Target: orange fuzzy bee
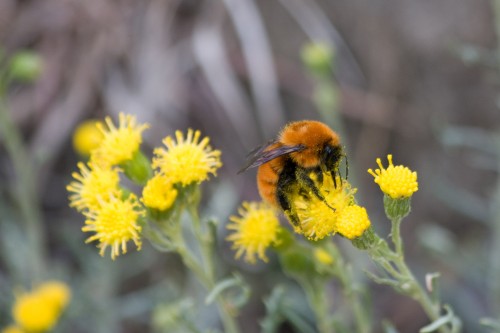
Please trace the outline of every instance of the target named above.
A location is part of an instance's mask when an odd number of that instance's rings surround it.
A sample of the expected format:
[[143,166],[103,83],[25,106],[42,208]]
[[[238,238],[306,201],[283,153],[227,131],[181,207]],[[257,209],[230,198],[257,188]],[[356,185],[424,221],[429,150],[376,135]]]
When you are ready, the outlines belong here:
[[[301,192],[313,194],[328,205],[310,175],[315,173],[320,182],[324,172],[330,173],[335,183],[340,161],[345,155],[341,146],[339,136],[326,125],[318,121],[304,120],[290,123],[283,128],[277,138],[255,151],[248,163],[239,173],[254,167],[259,167],[257,173],[257,183],[260,195],[266,201],[283,210],[293,225],[298,226],[299,220],[293,209],[292,194]],[[346,162],[346,178],[347,176],[347,160]]]

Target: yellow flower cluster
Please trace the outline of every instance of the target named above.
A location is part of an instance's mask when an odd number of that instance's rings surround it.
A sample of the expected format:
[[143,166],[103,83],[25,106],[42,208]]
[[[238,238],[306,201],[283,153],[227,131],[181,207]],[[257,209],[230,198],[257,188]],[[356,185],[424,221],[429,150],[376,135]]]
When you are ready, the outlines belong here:
[[[344,212],[348,210],[351,211],[351,207],[360,207],[355,204],[354,195],[356,190],[351,188],[350,184],[346,181],[337,176],[336,180],[328,173],[323,173],[322,182],[315,180],[317,186],[325,200],[321,200],[316,196],[312,194],[296,194],[294,203],[296,212],[300,222],[299,226],[295,227],[295,232],[302,234],[311,240],[320,240],[327,236],[338,233],[347,238],[352,239],[359,237],[371,225],[367,215],[360,217],[355,213],[344,217]],[[357,209],[352,212],[358,212]]]
[[[75,132],[73,141],[76,149],[82,153],[90,155],[90,160],[87,164],[78,163],[79,171],[72,174],[74,180],[67,186],[71,206],[84,214],[86,218],[82,231],[95,233],[85,242],[97,241],[100,254],[104,255],[107,248],[111,248],[111,256],[113,260],[121,253],[127,253],[127,242],[132,241],[139,250],[142,244],[141,237],[143,218],[146,214],[146,209],[165,211],[171,208],[178,195],[178,188],[206,180],[209,174],[215,175],[217,169],[221,166],[220,151],[211,149],[207,136],[200,140],[201,132],[189,129],[185,139],[181,131],[176,132],[176,141],[168,135],[163,141],[167,148],[157,148],[154,152],[155,156],[151,165],[141,154],[142,132],[150,126],[138,123],[135,116],[120,113],[118,126],[114,125],[110,117],[106,117],[104,122],[83,123]],[[146,183],[142,191],[142,199],[138,198],[120,185],[120,178],[124,174],[142,185],[141,178]],[[156,169],[153,177],[149,178],[152,168]],[[145,174],[149,179],[143,179]]]
[[36,288],[30,292],[25,292],[17,296],[12,309],[12,314],[15,324],[7,327],[3,329],[3,333],[29,332],[33,333],[49,331],[55,326],[59,319],[61,314],[68,304],[71,296],[71,291],[67,285],[58,281],[48,281],[41,284]]

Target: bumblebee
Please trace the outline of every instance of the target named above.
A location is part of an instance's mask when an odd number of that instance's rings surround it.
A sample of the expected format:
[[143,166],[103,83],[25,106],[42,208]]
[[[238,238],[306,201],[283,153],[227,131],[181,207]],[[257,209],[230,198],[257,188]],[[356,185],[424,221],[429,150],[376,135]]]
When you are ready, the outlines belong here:
[[[259,192],[262,199],[277,207],[281,208],[292,224],[298,228],[300,222],[293,207],[293,198],[294,194],[314,195],[331,208],[325,200],[312,177],[314,175],[320,184],[324,173],[330,173],[336,187],[336,178],[339,174],[339,165],[341,160],[345,155],[338,134],[320,121],[304,120],[289,123],[282,129],[277,138],[250,153],[251,157],[245,167],[239,173],[251,168],[258,167],[257,176],[257,183]],[[346,161],[346,178],[347,176],[347,159]]]

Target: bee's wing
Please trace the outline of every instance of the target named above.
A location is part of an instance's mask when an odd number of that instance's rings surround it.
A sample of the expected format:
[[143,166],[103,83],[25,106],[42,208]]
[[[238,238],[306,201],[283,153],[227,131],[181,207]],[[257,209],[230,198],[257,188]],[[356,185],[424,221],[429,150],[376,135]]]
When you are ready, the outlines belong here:
[[302,150],[305,148],[303,145],[287,146],[282,145],[272,149],[266,150],[269,146],[277,142],[273,141],[268,144],[258,148],[254,150],[255,152],[253,156],[249,160],[245,166],[238,172],[238,174],[243,172],[250,168],[254,168],[270,161],[278,157]]

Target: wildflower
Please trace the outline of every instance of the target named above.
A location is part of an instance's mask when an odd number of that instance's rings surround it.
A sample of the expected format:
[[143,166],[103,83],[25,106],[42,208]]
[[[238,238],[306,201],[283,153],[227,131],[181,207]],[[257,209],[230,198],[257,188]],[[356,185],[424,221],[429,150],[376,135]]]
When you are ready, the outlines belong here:
[[412,196],[412,194],[418,190],[417,173],[402,165],[394,166],[391,153],[387,157],[390,166],[384,168],[379,157],[376,161],[380,169],[373,170],[368,168],[368,172],[374,177],[374,181],[379,185],[382,192],[394,199],[407,198]]
[[159,168],[161,174],[168,176],[174,183],[180,183],[184,186],[194,183],[199,183],[207,179],[210,174],[216,175],[216,170],[221,167],[220,154],[220,150],[213,150],[209,145],[209,138],[205,137],[200,142],[200,131],[194,131],[190,128],[185,139],[181,131],[176,131],[175,135],[177,142],[170,136],[166,137],[163,142],[168,149],[158,148],[154,150],[155,157],[153,160],[153,168]]
[[240,258],[245,253],[245,260],[250,263],[256,263],[256,254],[262,260],[266,262],[269,260],[265,254],[266,249],[273,244],[277,243],[278,239],[278,235],[280,228],[279,221],[273,208],[265,203],[249,202],[244,202],[238,212],[241,216],[231,216],[230,219],[233,223],[228,225],[227,229],[235,231],[225,239],[229,241],[233,242],[232,248],[236,250],[236,259]]
[[330,254],[329,252],[324,249],[320,248],[316,248],[314,251],[314,256],[316,260],[320,263],[324,265],[329,265],[333,264],[334,260],[334,259]]
[[60,310],[66,307],[69,302],[71,296],[71,292],[69,288],[66,284],[59,281],[47,281],[37,287],[36,292],[39,296],[43,298],[48,302],[49,302],[55,307]]
[[75,207],[78,211],[89,210],[97,210],[100,206],[102,198],[107,198],[111,195],[117,195],[119,192],[119,169],[113,169],[105,168],[93,163],[86,165],[81,162],[77,164],[81,174],[74,172],[72,175],[76,181],[71,182],[67,187],[68,192],[74,193],[69,197],[70,201],[70,207]]
[[162,211],[170,208],[174,202],[178,194],[177,190],[173,188],[173,184],[169,178],[169,177],[162,175],[156,175],[148,181],[146,185],[143,190],[142,195],[143,196],[141,200],[145,206]]
[[337,220],[336,231],[345,237],[352,240],[362,235],[366,229],[370,227],[370,221],[366,209],[357,205],[351,205],[340,211]]
[[126,243],[131,239],[140,251],[142,243],[140,238],[140,234],[142,229],[138,222],[139,218],[145,214],[137,200],[135,194],[130,194],[127,199],[123,200],[112,195],[106,202],[101,200],[101,204],[98,209],[83,213],[87,218],[85,225],[81,230],[85,232],[94,232],[96,233],[85,241],[88,243],[96,240],[99,242],[98,247],[100,250],[100,255],[103,256],[108,246],[111,246],[111,258],[114,260],[120,253],[120,248],[122,253],[126,253],[127,249]]
[[83,156],[90,156],[92,150],[96,149],[102,141],[104,137],[103,133],[98,129],[97,125],[101,121],[93,120],[88,120],[81,123],[76,129],[73,135],[73,146],[76,152]]
[[135,153],[139,150],[139,147],[142,142],[142,132],[150,126],[147,124],[137,124],[136,116],[130,115],[126,115],[120,112],[119,117],[119,124],[116,128],[110,117],[106,117],[105,122],[108,128],[104,128],[103,124],[97,124],[98,128],[104,136],[98,147],[92,151],[91,160],[95,163],[107,167],[120,164],[131,159]]
[[51,281],[43,284],[31,292],[25,293],[17,297],[13,309],[13,317],[18,326],[18,329],[30,332],[43,332],[52,329],[57,322],[61,313],[66,306],[69,300],[70,294],[69,288],[63,283],[55,281]]
[[321,193],[326,201],[321,200],[312,194],[306,195],[297,195],[294,202],[298,218],[300,222],[300,226],[295,228],[296,232],[302,234],[312,240],[319,240],[331,234],[337,232],[337,217],[339,212],[354,202],[354,194],[356,190],[351,188],[350,184],[346,181],[337,176],[336,181],[336,188],[333,179],[329,173],[323,174],[323,184],[316,182]]

